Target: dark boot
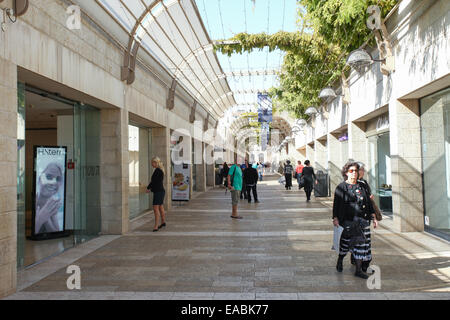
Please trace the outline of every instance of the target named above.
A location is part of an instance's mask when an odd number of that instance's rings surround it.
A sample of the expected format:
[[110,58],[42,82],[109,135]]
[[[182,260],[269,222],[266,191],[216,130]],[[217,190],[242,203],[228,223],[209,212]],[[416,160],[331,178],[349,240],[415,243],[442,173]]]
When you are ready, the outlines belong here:
[[343,270],[343,260],[345,256],[346,255],[339,255],[338,258],[336,268],[338,272],[342,272]]
[[[362,271],[366,273],[369,273],[368,270],[370,263],[370,261],[363,261],[362,264]],[[373,274],[374,272],[371,268],[370,274]]]
[[362,260],[358,259],[356,261],[355,259],[356,267],[355,276],[359,277],[363,279],[367,279],[369,278],[367,274],[365,274],[362,270]]

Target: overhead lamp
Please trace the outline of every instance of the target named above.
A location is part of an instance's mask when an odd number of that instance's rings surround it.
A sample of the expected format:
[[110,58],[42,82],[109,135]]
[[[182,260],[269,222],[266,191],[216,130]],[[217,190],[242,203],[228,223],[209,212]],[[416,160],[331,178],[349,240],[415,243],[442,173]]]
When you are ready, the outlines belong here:
[[320,100],[321,99],[328,100],[333,100],[337,97],[340,96],[335,93],[335,91],[331,88],[330,87],[322,89],[319,95]]
[[373,58],[370,53],[363,49],[358,49],[351,52],[347,59],[346,64],[347,65],[359,72],[362,72],[366,67],[370,65],[374,62],[380,62],[384,64],[385,64],[386,60],[386,58],[380,59],[373,59]]
[[319,112],[316,107],[312,106],[308,108],[305,112],[306,115],[313,116],[319,113]]

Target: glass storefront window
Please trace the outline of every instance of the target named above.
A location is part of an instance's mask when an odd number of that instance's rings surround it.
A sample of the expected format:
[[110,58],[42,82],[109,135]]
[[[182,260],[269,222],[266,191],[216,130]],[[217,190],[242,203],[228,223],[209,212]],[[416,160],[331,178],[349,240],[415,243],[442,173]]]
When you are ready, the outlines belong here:
[[26,210],[25,206],[26,204],[25,165],[25,85],[22,83],[18,83],[18,103],[17,146],[17,267],[21,269],[24,265],[25,249],[26,235]]
[[129,201],[130,219],[133,219],[145,212],[151,210],[152,202],[152,193],[147,193],[146,189],[150,181],[152,172],[151,163],[151,138],[152,136],[151,129],[138,127],[133,125],[129,125]]
[[367,178],[376,202],[380,209],[385,214],[392,214],[392,192],[391,167],[390,144],[390,137],[389,132],[372,136],[368,138],[369,142],[369,161],[368,176]]
[[450,239],[450,88],[449,88],[420,100],[421,124],[422,162],[423,164],[423,185],[425,218],[425,226],[427,230],[437,233],[445,238]]
[[[18,148],[17,185],[17,265],[18,269],[32,265],[90,239],[97,236],[101,229],[100,198],[100,111],[92,107],[85,106],[41,90],[18,83],[18,127],[17,144]],[[33,175],[35,168],[34,154],[33,150],[35,146],[66,147],[67,155],[65,185],[64,214],[65,218],[64,231],[58,235],[49,233],[44,235],[39,242],[33,234],[34,189],[35,181]]]

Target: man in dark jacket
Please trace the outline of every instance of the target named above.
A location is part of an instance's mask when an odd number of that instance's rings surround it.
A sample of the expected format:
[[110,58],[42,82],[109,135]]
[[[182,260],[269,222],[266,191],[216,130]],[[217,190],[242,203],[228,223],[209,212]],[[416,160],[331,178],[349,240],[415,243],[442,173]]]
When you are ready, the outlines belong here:
[[244,171],[243,175],[243,179],[245,183],[248,202],[251,203],[251,195],[250,190],[252,190],[255,203],[256,203],[260,202],[258,200],[256,186],[258,179],[258,173],[256,169],[250,164]]

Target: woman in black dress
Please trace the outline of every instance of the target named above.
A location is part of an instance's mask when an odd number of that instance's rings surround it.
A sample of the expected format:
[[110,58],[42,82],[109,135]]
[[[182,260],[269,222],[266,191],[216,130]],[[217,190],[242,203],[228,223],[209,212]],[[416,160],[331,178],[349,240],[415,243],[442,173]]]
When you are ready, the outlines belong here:
[[378,225],[370,198],[370,194],[368,193],[366,188],[358,179],[359,165],[355,162],[351,162],[346,164],[342,170],[342,175],[346,180],[337,186],[335,193],[333,207],[333,224],[344,228],[340,241],[340,246],[339,255],[336,268],[338,272],[343,272],[343,260],[348,251],[352,253],[356,266],[355,276],[365,279],[368,279],[367,268],[372,259],[371,250],[371,244],[370,223],[373,219],[374,229]]
[[227,187],[227,178],[229,170],[229,168],[226,162],[224,162],[224,163],[221,175],[222,181],[224,181],[224,183],[223,183],[226,189],[227,189],[228,185]]
[[304,162],[304,166],[301,177],[304,181],[304,189],[307,197],[307,201],[308,203],[311,199],[311,194],[314,187],[314,183],[318,185],[318,183],[313,167],[310,166],[310,162],[311,161],[307,160]]
[[[165,219],[165,213],[163,203],[164,203],[165,191],[163,184],[164,174],[164,169],[162,161],[158,157],[154,157],[151,163],[153,168],[155,169],[152,176],[151,181],[147,188],[147,192],[153,192],[153,206],[155,218],[155,223],[154,227],[153,232],[157,232],[161,228],[166,226]],[[161,218],[161,224],[158,223]]]

